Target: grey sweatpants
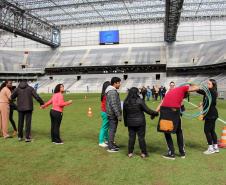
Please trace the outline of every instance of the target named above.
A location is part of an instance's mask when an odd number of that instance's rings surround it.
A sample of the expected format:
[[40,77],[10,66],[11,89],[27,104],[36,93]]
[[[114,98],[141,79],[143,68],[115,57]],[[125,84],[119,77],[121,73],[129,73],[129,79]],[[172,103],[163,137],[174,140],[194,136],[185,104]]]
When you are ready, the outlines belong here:
[[115,115],[114,117],[112,116],[108,116],[110,129],[109,130],[108,144],[108,148],[111,149],[115,148],[114,147],[114,139],[118,124],[118,119]]

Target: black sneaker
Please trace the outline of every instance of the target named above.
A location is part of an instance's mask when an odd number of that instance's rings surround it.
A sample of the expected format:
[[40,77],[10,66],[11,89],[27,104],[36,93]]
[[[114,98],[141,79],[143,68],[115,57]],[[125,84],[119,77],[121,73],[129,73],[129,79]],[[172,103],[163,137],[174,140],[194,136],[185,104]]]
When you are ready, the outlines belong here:
[[181,153],[180,156],[181,158],[185,158],[185,153]]
[[120,148],[120,147],[114,144],[113,146],[114,148],[119,150]]
[[175,160],[175,154],[171,154],[167,153],[166,155],[163,155],[163,158],[174,160]]
[[119,152],[119,150],[115,148],[111,148],[113,149],[109,149],[106,151],[111,152]]

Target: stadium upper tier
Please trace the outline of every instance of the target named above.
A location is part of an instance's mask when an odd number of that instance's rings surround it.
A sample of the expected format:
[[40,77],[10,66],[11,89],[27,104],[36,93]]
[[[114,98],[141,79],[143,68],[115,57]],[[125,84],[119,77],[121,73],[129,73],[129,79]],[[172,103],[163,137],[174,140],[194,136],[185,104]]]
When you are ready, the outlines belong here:
[[139,47],[107,48],[102,48],[105,46],[101,46],[103,47],[97,49],[77,50],[66,50],[58,52],[48,63],[46,67],[48,68],[57,67],[64,67],[87,66],[102,66],[121,65],[125,65],[126,61],[128,65],[138,65],[136,64],[142,65],[155,64],[155,61],[160,59],[164,57],[161,56],[161,46],[153,47]]
[[225,53],[226,49],[226,40],[218,40],[220,41],[215,41],[199,43],[189,44],[180,44],[173,46],[169,46],[169,60],[167,64],[167,67],[185,67],[196,66],[211,65],[226,62],[226,57]]
[[25,71],[27,72],[42,71],[46,68],[78,67],[91,66],[100,66],[139,65],[157,65],[156,61],[161,62],[157,64],[166,64],[167,67],[182,67],[201,66],[217,64],[226,62],[226,57],[225,53],[226,49],[226,39],[222,40],[218,40],[206,42],[176,43],[174,45],[166,46],[160,43],[159,45],[154,44],[134,45],[99,46],[74,48],[60,48],[54,51],[50,49],[45,51],[33,50],[28,52],[27,56],[25,56],[25,52],[10,48],[7,49],[3,48],[0,49],[0,72],[18,72]]
[[2,50],[1,50],[0,51],[0,71],[3,72],[7,71],[12,72],[25,72],[29,71],[33,72],[38,71],[42,71],[45,65],[53,55],[53,52],[49,51],[30,51],[25,54],[25,52],[23,51]]

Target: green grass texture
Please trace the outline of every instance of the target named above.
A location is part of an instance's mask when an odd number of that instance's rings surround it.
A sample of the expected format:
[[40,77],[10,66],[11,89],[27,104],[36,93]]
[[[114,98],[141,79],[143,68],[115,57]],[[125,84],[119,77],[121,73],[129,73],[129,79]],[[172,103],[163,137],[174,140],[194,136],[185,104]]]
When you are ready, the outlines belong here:
[[[165,140],[164,134],[157,132],[158,117],[153,120],[146,113],[146,141],[149,157],[145,158],[140,157],[141,153],[137,139],[132,159],[126,156],[128,149],[128,129],[124,125],[123,121],[119,123],[115,138],[116,144],[121,147],[119,153],[108,153],[106,148],[98,147],[99,135],[102,123],[100,94],[86,94],[64,94],[64,100],[67,101],[73,99],[73,103],[64,108],[63,117],[60,129],[61,139],[66,143],[63,145],[56,145],[51,142],[50,129],[51,125],[49,112],[53,105],[41,110],[39,103],[34,100],[34,108],[32,120],[32,130],[31,135],[36,141],[32,143],[19,142],[17,136],[12,139],[6,139],[0,138],[0,169],[1,179],[0,184],[78,184],[90,184],[94,185],[111,184],[155,184],[159,185],[176,184],[206,184],[226,184],[225,178],[226,166],[226,148],[220,148],[220,153],[205,155],[203,153],[208,147],[204,132],[204,121],[200,120],[190,120],[183,117],[182,122],[185,144],[186,156],[185,160],[180,158],[177,144],[176,135],[172,134],[175,148],[176,160],[171,160],[165,159],[161,156],[168,152]],[[221,119],[226,121],[226,101],[221,100],[217,100],[217,108]],[[217,120],[216,123],[216,132],[219,140],[221,139],[222,129],[225,124]],[[198,105],[202,100],[202,96],[191,95],[190,100],[193,104]],[[161,100],[153,103],[152,100],[145,103],[154,111]],[[51,98],[52,94],[40,94],[40,97],[46,102]],[[14,119],[17,124],[18,121],[18,113],[14,110]],[[9,122],[9,133],[13,135],[13,128]],[[127,94],[120,94],[121,101],[125,100]],[[89,108],[90,106],[93,117],[87,117]],[[185,102],[185,107],[194,107]]]

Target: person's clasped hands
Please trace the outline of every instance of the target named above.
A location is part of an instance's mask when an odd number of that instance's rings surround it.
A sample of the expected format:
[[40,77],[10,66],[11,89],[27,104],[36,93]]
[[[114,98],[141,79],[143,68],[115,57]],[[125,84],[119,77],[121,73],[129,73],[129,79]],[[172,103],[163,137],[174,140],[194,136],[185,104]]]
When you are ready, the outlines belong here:
[[155,117],[159,116],[159,113],[157,111],[154,111],[154,114],[151,115],[151,119],[152,121]]

